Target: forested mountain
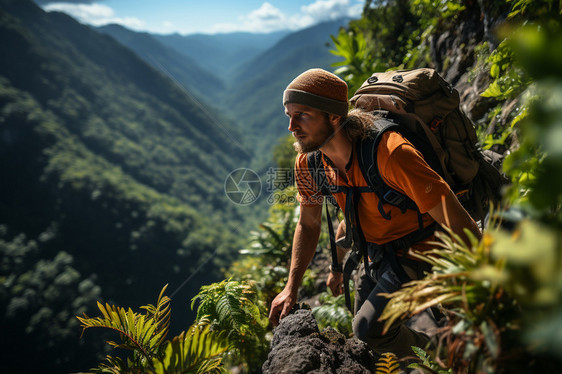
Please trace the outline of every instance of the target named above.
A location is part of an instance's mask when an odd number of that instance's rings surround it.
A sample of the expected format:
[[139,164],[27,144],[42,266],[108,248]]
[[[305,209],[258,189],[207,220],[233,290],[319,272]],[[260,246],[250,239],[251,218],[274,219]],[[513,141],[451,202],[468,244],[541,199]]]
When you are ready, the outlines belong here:
[[206,34],[179,35],[179,34],[166,35],[154,34],[153,37],[160,42],[189,57],[201,66],[205,67],[211,71],[217,76],[223,79],[228,80],[233,72],[239,67],[246,64],[258,55],[272,46],[283,37],[288,34],[287,30],[265,34],[257,34],[242,32],[210,35]]
[[221,79],[218,78],[216,72],[210,72],[206,70],[193,59],[186,54],[184,54],[158,41],[154,36],[147,33],[134,32],[119,25],[114,24],[100,27],[97,29],[102,32],[110,35],[122,44],[132,50],[143,59],[154,67],[175,80],[187,90],[192,91],[194,95],[201,97],[205,97],[207,102],[211,102],[211,99],[224,90],[224,85]]
[[164,284],[169,283],[176,307],[171,325],[182,329],[193,320],[188,313],[188,301],[202,285],[218,278],[221,264],[229,263],[240,244],[244,220],[237,207],[224,196],[224,181],[230,171],[246,165],[249,160],[231,123],[220,116],[212,116],[175,83],[110,37],[91,29],[60,13],[46,13],[29,0],[0,0],[0,9],[0,200],[0,329],[4,338],[0,346],[2,369],[7,372],[68,372],[89,367],[95,349],[87,349],[79,339],[80,331],[73,316],[93,309],[100,296],[123,305],[143,305],[147,299],[154,298]]
[[337,35],[340,28],[350,20],[344,19],[334,21],[325,22],[288,35],[271,48],[255,58],[238,71],[228,83],[229,92],[235,93],[225,97],[222,105],[232,113],[232,117],[241,120],[240,127],[246,135],[245,139],[255,146],[254,167],[259,169],[268,165],[271,161],[271,154],[270,149],[279,142],[279,138],[288,134],[288,122],[283,112],[282,101],[282,93],[285,88],[297,75],[310,68],[317,67],[333,70],[331,64],[336,62],[340,59],[329,52],[334,47],[329,35]]
[[[281,103],[281,96],[285,87],[292,79],[303,71],[312,67],[321,67],[333,71],[331,64],[339,60],[329,50],[334,48],[329,35],[337,35],[340,28],[348,23],[350,19],[340,19],[323,23],[292,33],[253,34],[245,33],[210,35],[159,35],[134,32],[119,26],[110,26],[99,28],[103,32],[108,33],[133,50],[142,58],[179,82],[189,91],[193,89],[202,95],[198,98],[217,113],[227,113],[235,122],[240,132],[244,134],[242,141],[253,156],[251,165],[257,172],[262,172],[272,165],[270,149],[287,133],[286,122]],[[209,70],[194,80],[193,72],[198,66]],[[164,45],[187,57],[183,64],[177,62],[181,60],[176,54],[172,54]],[[155,63],[156,56],[160,52],[159,62]],[[209,86],[201,87],[206,80]],[[213,74],[215,79],[209,77],[208,73]],[[160,46],[155,40],[161,42]]]

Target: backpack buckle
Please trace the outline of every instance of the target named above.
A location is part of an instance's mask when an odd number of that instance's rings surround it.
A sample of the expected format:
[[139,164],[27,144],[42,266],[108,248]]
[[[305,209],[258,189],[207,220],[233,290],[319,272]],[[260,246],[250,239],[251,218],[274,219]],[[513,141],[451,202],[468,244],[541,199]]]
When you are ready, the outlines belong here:
[[388,190],[383,196],[383,200],[388,203],[395,206],[400,206],[401,204],[404,200],[404,195],[401,194],[393,190]]
[[434,132],[437,131],[437,130],[443,121],[442,119],[438,118],[434,118],[430,124],[429,126],[430,130]]

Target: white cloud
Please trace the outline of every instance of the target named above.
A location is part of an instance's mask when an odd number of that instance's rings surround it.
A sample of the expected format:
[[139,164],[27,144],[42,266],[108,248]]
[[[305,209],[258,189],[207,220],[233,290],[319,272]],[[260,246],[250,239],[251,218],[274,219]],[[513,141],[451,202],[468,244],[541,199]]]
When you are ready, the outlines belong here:
[[268,2],[263,3],[261,7],[240,18],[238,23],[226,23],[213,25],[210,32],[230,32],[237,31],[260,32],[269,32],[289,29],[296,30],[311,26],[317,23],[345,17],[357,18],[361,16],[364,0],[353,0],[354,4],[350,4],[351,0],[317,0],[313,3],[301,7],[301,13],[289,16],[285,15],[283,12]]
[[260,32],[268,32],[286,29],[286,24],[287,20],[285,15],[277,8],[268,2],[264,2],[261,7],[239,18],[240,23],[228,23],[216,24],[212,26],[212,32],[228,32],[237,31]]
[[301,11],[307,16],[311,18],[316,22],[326,21],[346,17],[360,17],[363,5],[362,2],[358,2],[354,5],[350,5],[350,0],[319,0],[309,5],[302,6]]
[[137,18],[133,17],[116,17],[113,9],[105,5],[99,4],[79,4],[61,3],[49,3],[42,8],[46,11],[57,11],[66,13],[75,18],[81,22],[97,26],[99,26],[111,23],[119,24],[131,29],[141,30],[145,26],[143,22]]

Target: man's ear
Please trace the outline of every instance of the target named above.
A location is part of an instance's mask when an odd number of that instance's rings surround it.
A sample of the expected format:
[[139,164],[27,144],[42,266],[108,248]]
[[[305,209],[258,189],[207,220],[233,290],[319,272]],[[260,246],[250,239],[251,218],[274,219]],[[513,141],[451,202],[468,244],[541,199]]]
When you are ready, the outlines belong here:
[[337,126],[338,128],[342,117],[338,115],[332,114],[330,113],[328,118],[331,125],[337,128]]

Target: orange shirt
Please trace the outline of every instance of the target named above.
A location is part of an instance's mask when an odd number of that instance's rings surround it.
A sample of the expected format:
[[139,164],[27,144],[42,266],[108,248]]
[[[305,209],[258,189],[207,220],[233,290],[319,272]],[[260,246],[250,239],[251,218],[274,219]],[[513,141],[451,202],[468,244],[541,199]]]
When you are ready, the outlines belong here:
[[[449,193],[450,187],[439,175],[428,166],[420,152],[415,149],[402,135],[390,131],[383,135],[377,149],[377,157],[380,174],[383,179],[390,187],[412,199],[423,214],[424,227],[432,223],[433,219],[426,212],[441,202],[442,197]],[[386,212],[391,215],[391,221],[382,217],[378,209],[379,200],[375,193],[366,192],[360,194],[359,211],[359,217],[362,229],[367,241],[382,244],[402,237],[418,229],[418,215],[416,211],[409,209],[403,214],[399,208],[388,204],[383,205]],[[296,182],[298,190],[298,200],[302,206],[313,206],[321,204],[323,200],[320,191],[313,182],[308,169],[307,154],[299,154],[296,160],[295,169]],[[339,175],[324,155],[322,158],[328,183],[335,186],[367,186],[358,164],[357,156],[354,145],[350,164],[348,164],[346,172],[347,182]],[[340,208],[345,212],[345,193],[339,192],[333,194]],[[415,249],[424,249],[427,247],[415,245]]]

